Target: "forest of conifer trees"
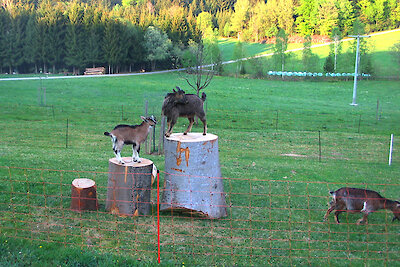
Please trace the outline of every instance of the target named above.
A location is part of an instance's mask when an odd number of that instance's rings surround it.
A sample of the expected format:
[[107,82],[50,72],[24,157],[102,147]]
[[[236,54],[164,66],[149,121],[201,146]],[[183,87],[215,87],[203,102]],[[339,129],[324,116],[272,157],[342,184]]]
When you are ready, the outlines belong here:
[[109,73],[132,71],[143,69],[170,68],[180,66],[185,57],[188,46],[201,40],[207,40],[206,44],[215,44],[218,37],[234,37],[244,41],[258,42],[276,36],[282,28],[289,35],[307,36],[314,35],[332,36],[333,31],[343,36],[351,33],[355,20],[362,22],[367,33],[400,27],[400,4],[398,0],[239,0],[126,0],[118,1],[96,0],[90,1],[68,0],[2,0],[0,11],[0,72],[5,73],[72,72],[76,74],[83,73],[85,67],[106,66]]

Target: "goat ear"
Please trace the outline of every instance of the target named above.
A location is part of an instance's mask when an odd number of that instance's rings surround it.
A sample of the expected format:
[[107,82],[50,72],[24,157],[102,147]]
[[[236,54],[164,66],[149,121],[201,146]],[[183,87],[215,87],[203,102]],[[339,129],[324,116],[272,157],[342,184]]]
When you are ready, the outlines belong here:
[[141,119],[144,121],[146,121],[146,118],[143,116],[141,116]]
[[173,89],[173,92],[176,93],[175,89]]

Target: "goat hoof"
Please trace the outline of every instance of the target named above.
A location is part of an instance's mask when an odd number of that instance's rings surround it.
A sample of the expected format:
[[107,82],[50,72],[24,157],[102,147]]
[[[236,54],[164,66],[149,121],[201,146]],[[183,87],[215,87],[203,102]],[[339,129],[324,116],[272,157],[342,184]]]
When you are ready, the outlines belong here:
[[207,133],[203,133],[203,136],[207,135],[205,134]]
[[184,132],[183,135],[187,135],[187,132]]

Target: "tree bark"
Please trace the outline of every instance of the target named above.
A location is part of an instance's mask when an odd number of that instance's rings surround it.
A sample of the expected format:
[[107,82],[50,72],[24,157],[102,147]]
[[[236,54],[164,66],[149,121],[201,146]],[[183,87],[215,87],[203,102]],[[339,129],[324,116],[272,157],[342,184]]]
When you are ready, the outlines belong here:
[[186,212],[210,218],[220,218],[227,215],[225,196],[223,182],[220,170],[218,148],[218,136],[212,134],[208,134],[204,136],[200,133],[188,133],[186,136],[181,133],[176,133],[165,139],[165,187],[160,209],[164,211],[170,210],[174,210]]
[[126,163],[122,165],[115,158],[109,159],[109,169],[107,195],[106,206],[106,210],[121,216],[130,216],[147,215],[151,213],[151,189],[153,166],[153,162],[147,159],[140,158],[143,162],[139,163],[130,162],[131,158],[127,157],[123,158]]
[[91,210],[98,210],[98,204],[96,190],[96,186],[94,181],[90,179],[76,179],[72,181],[71,192],[71,209],[76,211]]

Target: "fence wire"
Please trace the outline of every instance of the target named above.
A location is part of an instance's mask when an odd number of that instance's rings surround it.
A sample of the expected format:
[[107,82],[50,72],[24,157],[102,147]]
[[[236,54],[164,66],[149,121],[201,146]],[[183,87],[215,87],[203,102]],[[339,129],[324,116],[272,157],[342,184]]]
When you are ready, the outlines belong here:
[[[9,167],[0,167],[0,204],[1,222],[0,231],[3,236],[34,241],[57,243],[63,246],[77,246],[83,248],[92,248],[155,263],[160,256],[161,262],[181,263],[206,266],[215,265],[241,266],[246,265],[263,266],[267,264],[280,265],[351,265],[355,264],[370,265],[376,264],[395,265],[400,263],[399,247],[400,243],[400,222],[391,222],[393,215],[390,211],[382,210],[372,213],[369,217],[369,225],[359,225],[355,224],[362,214],[342,213],[340,225],[335,223],[332,213],[327,222],[323,221],[330,199],[329,192],[344,186],[375,190],[390,199],[396,199],[400,190],[400,184],[370,183],[341,183],[306,181],[296,181],[288,179],[276,180],[262,177],[251,179],[228,177],[216,177],[223,180],[226,203],[227,216],[217,219],[210,219],[191,213],[180,212],[173,210],[161,212],[157,218],[157,190],[155,184],[151,187],[151,203],[143,203],[152,207],[150,214],[134,216],[120,216],[105,209],[107,198],[108,173]],[[96,181],[99,210],[78,212],[71,209],[71,182],[77,178],[88,178]],[[163,177],[166,173],[161,171],[160,186],[160,200],[164,191]],[[195,194],[212,194],[217,192],[208,192],[191,192]],[[158,253],[158,226],[160,241],[160,255]],[[195,179],[199,177],[192,176],[187,179]]]
[[[49,142],[67,147],[79,146],[83,136],[92,136],[93,142],[98,140],[93,137],[100,137],[104,140],[103,131],[111,131],[117,124],[141,124],[140,116],[145,114],[145,108],[149,115],[155,115],[159,122],[151,132],[143,152],[162,154],[162,145],[164,131],[161,127],[162,118],[160,113],[161,107],[153,100],[147,102],[148,106],[142,105],[122,105],[118,107],[105,107],[95,106],[90,108],[84,107],[41,106],[27,105],[2,105],[3,116],[23,120],[29,120],[29,124],[24,125],[19,136],[5,130],[1,131],[3,138],[0,143],[6,140],[18,140],[18,145],[30,144],[34,141],[35,146],[46,146]],[[304,132],[304,135],[317,135],[320,130],[323,136],[326,133],[334,133],[340,137],[345,133],[366,135],[359,138],[365,138],[372,134],[389,136],[398,133],[400,129],[396,119],[400,114],[398,110],[390,110],[391,117],[386,116],[386,110],[390,108],[381,106],[375,110],[376,106],[371,105],[371,109],[347,114],[337,114],[327,111],[287,111],[267,109],[255,110],[250,107],[243,107],[242,111],[221,109],[211,103],[207,109],[208,130],[218,129],[221,131],[240,132],[266,132],[271,133],[280,132],[282,136],[287,135],[291,131]],[[185,118],[180,118],[174,128],[174,132],[181,132],[187,129],[188,122]],[[21,128],[19,121],[10,121],[2,128]],[[193,131],[203,130],[201,122],[194,126]],[[81,132],[84,126],[85,133]],[[355,143],[357,138],[352,138]]]

